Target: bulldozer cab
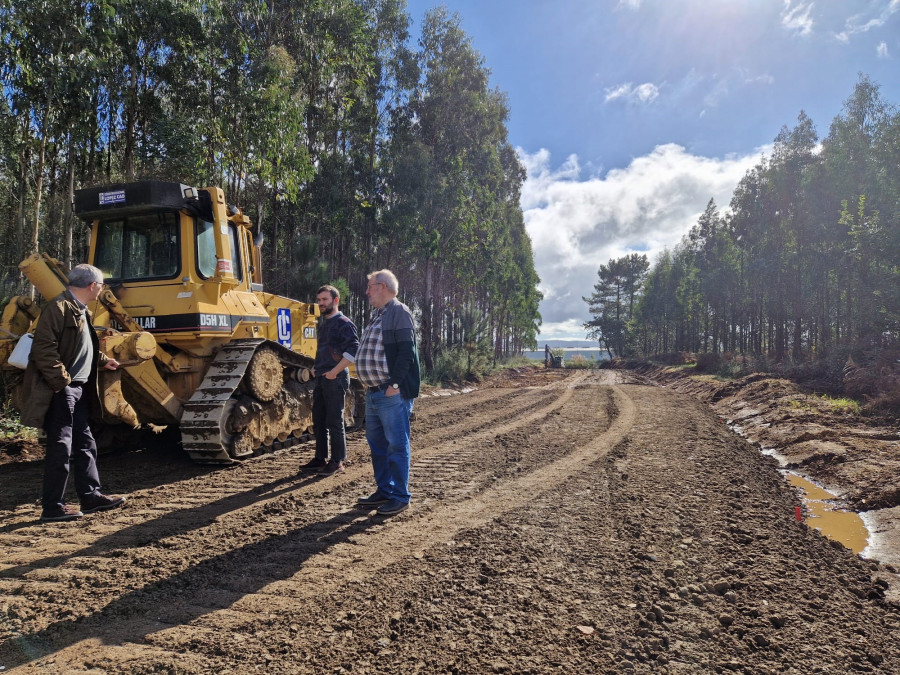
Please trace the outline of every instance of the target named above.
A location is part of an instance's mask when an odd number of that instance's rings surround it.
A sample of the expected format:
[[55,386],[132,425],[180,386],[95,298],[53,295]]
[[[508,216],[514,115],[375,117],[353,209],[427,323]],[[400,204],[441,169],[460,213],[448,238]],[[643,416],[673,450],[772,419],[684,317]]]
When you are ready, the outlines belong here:
[[177,277],[181,268],[179,257],[180,241],[178,214],[171,212],[159,212],[154,214],[126,216],[98,222],[97,241],[93,263],[107,274],[110,279],[118,281],[130,281],[142,279],[168,279]]
[[181,283],[221,283],[250,291],[250,280],[244,277],[252,268],[253,246],[248,233],[250,222],[236,207],[226,205],[223,192],[219,188],[197,189],[180,184],[160,181],[142,181],[80,190],[76,192],[75,211],[79,217],[93,222],[90,262],[105,272],[112,285],[157,281],[177,280]]

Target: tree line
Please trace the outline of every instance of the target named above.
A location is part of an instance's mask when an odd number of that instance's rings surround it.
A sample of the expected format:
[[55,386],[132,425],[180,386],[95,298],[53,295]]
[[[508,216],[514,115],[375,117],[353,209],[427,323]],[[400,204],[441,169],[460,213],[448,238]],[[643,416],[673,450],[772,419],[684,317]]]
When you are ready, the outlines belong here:
[[880,347],[900,341],[900,113],[882,99],[878,86],[863,74],[824,138],[820,140],[811,119],[802,111],[794,128],[782,127],[770,154],[749,170],[737,186],[725,214],[711,199],[702,215],[674,250],[664,250],[651,265],[645,255],[633,254],[601,266],[593,294],[585,298],[593,317],[584,328],[613,354],[649,355],[680,351],[717,354],[727,352],[765,356],[781,363],[825,356],[837,348]]
[[263,253],[266,291],[311,300],[319,284],[333,282],[351,292],[341,307],[360,324],[364,322],[366,273],[387,266],[401,281],[401,297],[419,317],[422,361],[431,372],[442,355],[479,352],[497,359],[535,346],[539,324],[537,275],[518,200],[525,173],[507,137],[508,104],[504,94],[489,87],[489,70],[454,16],[439,8],[426,14],[416,46],[411,44],[405,0],[115,0],[0,0],[0,218],[8,246],[0,250],[0,283],[6,297],[23,288],[16,264],[31,252],[45,251],[69,264],[86,259],[88,230],[72,217],[73,190],[104,183],[151,178],[224,188],[229,202],[242,206],[266,235]]

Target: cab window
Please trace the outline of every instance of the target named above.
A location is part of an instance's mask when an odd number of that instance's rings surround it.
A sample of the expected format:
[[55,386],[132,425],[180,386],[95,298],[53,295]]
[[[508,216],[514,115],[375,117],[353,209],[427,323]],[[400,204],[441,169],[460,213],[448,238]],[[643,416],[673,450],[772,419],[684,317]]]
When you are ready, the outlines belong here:
[[142,279],[174,278],[180,270],[179,259],[178,213],[169,211],[135,215],[99,222],[94,264],[110,278],[121,281]]
[[[204,278],[209,278],[215,275],[217,268],[217,264],[215,244],[215,228],[214,223],[201,219],[197,219],[195,224],[197,265],[200,276]],[[239,244],[236,227],[232,224],[227,225],[232,258],[230,262],[233,274],[238,279],[242,279],[242,270]]]

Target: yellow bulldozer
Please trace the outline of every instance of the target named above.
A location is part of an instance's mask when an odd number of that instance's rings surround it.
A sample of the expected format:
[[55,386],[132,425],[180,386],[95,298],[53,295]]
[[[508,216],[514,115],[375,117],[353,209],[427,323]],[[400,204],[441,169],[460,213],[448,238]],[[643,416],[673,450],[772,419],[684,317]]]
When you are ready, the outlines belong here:
[[[90,307],[103,351],[122,365],[115,371],[100,370],[99,383],[104,425],[135,429],[178,426],[184,450],[197,462],[227,464],[303,438],[312,431],[312,369],[316,350],[318,306],[263,292],[260,241],[253,238],[251,220],[238,208],[227,203],[221,188],[195,188],[174,182],[140,181],[76,190],[73,209],[79,218],[91,223],[89,263],[103,270],[107,283],[96,304]],[[39,315],[39,302],[19,295],[9,302],[0,317],[0,364],[13,388],[22,380],[10,359],[19,342],[27,339]],[[51,299],[64,290],[68,278],[60,262],[44,254],[31,256],[20,264],[20,269],[44,299]],[[364,420],[363,386],[353,377],[345,411],[346,426],[353,428]]]

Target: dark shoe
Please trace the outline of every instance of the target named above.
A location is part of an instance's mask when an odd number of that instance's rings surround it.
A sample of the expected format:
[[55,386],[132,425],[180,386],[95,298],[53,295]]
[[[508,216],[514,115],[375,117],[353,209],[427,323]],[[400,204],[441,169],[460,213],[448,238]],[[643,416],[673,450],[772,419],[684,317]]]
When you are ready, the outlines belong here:
[[363,507],[372,507],[382,505],[390,501],[392,501],[383,496],[377,489],[373,494],[366,497],[363,497],[357,500],[357,505]]
[[409,503],[396,500],[390,500],[380,506],[376,511],[377,515],[388,516],[392,516],[400,513],[409,507]]
[[119,497],[110,497],[96,492],[81,499],[81,511],[86,514],[103,511],[115,508],[120,506],[125,503],[125,498]]
[[327,462],[324,467],[321,468],[319,472],[322,475],[329,476],[338,473],[344,472],[344,467],[343,462],[337,462],[332,459]]
[[326,466],[326,462],[324,459],[314,458],[304,464],[300,465],[299,472],[303,473],[310,472],[317,472]]
[[75,520],[82,517],[83,513],[67,505],[49,510],[43,510],[40,519],[41,522],[59,522]]

